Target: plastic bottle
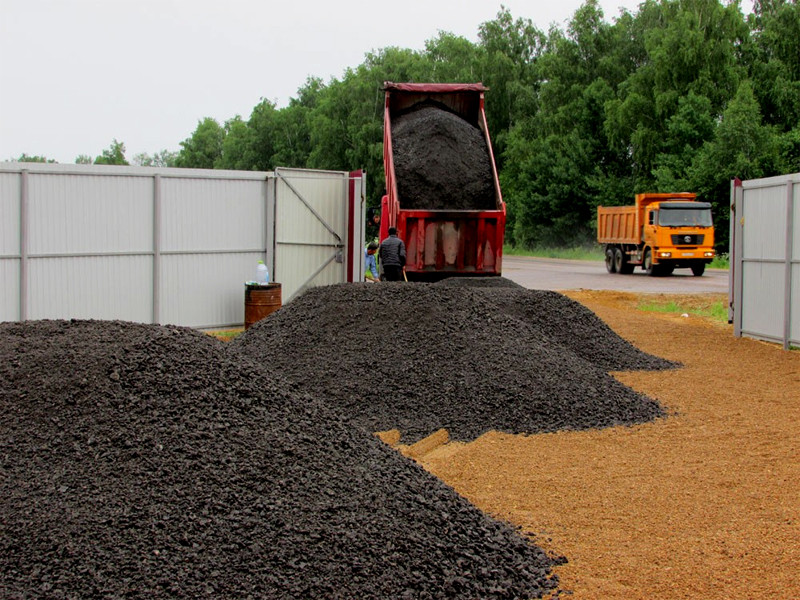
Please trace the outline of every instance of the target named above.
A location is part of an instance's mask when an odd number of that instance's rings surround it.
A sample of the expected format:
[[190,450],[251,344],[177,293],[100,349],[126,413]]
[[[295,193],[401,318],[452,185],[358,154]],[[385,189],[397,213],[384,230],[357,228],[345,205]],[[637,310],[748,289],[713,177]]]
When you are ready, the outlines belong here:
[[263,261],[259,261],[257,266],[256,283],[264,285],[268,283],[269,279],[268,270],[267,266],[265,265]]

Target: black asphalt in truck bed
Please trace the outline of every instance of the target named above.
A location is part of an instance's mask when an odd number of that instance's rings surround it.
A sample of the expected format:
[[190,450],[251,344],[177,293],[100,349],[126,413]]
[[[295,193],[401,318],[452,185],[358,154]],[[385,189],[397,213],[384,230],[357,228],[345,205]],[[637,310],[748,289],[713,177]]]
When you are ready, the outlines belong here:
[[496,210],[494,182],[490,157],[483,133],[479,129],[453,113],[434,106],[422,106],[417,109],[395,118],[392,124],[392,150],[399,197],[402,209],[455,210]]
[[[365,332],[346,315],[358,310],[372,330],[394,339],[394,320],[381,317],[380,308],[400,301],[409,310],[439,312],[413,303],[413,288],[324,288],[293,303],[250,332],[238,350],[256,355],[259,366],[215,339],[188,329],[96,321],[43,321],[0,325],[0,512],[4,526],[0,544],[0,596],[7,598],[534,598],[555,586],[550,558],[507,526],[490,519],[428,473],[337,412],[343,406],[314,377],[364,380],[364,400],[401,399],[428,382],[398,371],[390,387],[374,378],[367,353],[355,343]],[[407,361],[447,363],[447,356],[426,355],[418,344]],[[479,315],[484,309],[464,307],[465,313]],[[343,311],[343,320],[335,319],[330,309]],[[429,326],[418,341],[434,334]],[[432,313],[419,324],[431,325]]]

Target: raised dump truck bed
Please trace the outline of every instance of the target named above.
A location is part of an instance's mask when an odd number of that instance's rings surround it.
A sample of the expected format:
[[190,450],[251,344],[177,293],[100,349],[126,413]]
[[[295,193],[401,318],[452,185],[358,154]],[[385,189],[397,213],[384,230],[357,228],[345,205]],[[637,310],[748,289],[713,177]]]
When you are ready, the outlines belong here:
[[396,227],[407,248],[406,272],[409,279],[435,279],[456,275],[501,275],[506,209],[502,197],[484,111],[484,93],[487,89],[481,84],[423,84],[386,82],[385,86],[384,137],[384,161],[386,189],[381,208],[381,239],[387,238],[389,227]]

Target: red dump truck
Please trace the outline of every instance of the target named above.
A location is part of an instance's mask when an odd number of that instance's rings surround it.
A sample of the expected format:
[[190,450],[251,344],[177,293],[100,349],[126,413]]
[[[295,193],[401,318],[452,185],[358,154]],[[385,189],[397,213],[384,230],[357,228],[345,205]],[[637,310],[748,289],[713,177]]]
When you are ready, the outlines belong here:
[[384,86],[385,98],[384,125],[384,161],[386,189],[381,205],[380,240],[387,238],[389,227],[395,227],[407,250],[406,275],[409,280],[435,280],[451,276],[497,276],[501,274],[506,210],[502,197],[484,110],[484,92],[488,90],[481,84],[431,84],[386,82]]
[[711,204],[697,201],[694,193],[647,193],[636,195],[634,206],[598,207],[598,228],[597,241],[604,246],[606,268],[609,273],[631,274],[638,265],[650,275],[670,275],[675,268],[690,268],[695,276],[702,276],[706,266],[714,257],[714,231],[711,212]]

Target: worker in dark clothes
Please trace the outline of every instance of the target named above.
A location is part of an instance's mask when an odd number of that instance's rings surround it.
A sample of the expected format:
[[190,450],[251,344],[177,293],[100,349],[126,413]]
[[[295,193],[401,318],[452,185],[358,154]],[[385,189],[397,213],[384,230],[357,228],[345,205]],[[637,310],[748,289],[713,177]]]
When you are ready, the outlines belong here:
[[381,242],[379,252],[381,266],[387,281],[403,281],[403,271],[406,261],[406,250],[404,242],[397,235],[397,231],[395,227],[390,227],[388,231],[389,236]]

